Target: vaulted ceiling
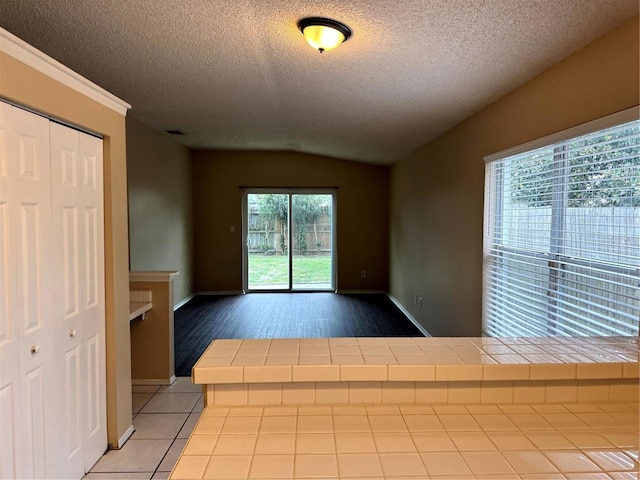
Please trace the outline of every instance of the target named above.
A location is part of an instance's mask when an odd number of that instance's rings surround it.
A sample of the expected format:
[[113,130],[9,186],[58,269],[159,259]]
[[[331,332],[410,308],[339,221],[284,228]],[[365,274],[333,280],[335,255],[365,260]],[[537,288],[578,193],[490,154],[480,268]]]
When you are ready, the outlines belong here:
[[[133,105],[130,115],[157,130],[181,130],[186,134],[175,139],[192,148],[260,150],[292,150],[372,163],[391,164],[638,13],[638,0],[363,0],[341,1],[289,0],[285,2],[252,0],[1,0],[0,5],[0,26]],[[325,16],[347,23],[354,35],[338,49],[320,54],[307,44],[296,25],[299,19],[309,16]]]

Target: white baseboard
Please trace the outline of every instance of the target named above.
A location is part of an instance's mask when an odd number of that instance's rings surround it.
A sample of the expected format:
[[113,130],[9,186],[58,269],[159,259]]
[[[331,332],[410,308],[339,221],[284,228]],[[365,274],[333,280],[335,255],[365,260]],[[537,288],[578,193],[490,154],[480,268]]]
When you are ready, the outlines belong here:
[[387,294],[387,292],[383,290],[337,290],[337,292],[335,293],[342,294]]
[[221,295],[219,296],[228,295],[241,295],[245,293],[242,291],[204,291],[202,292],[198,292],[194,295]]
[[174,374],[171,378],[167,379],[131,379],[132,385],[140,386],[155,385],[172,385],[177,379]]
[[124,433],[118,440],[118,442],[117,446],[115,446],[109,445],[110,449],[121,449],[130,437],[131,437],[135,430],[133,426],[134,425],[130,425],[126,431]]
[[174,312],[178,309],[183,306],[187,303],[194,298],[195,298],[196,294],[192,294],[190,295],[181,301],[176,304],[175,304],[173,308]]
[[397,299],[390,294],[387,294],[388,297],[402,312],[414,325],[425,337],[431,337],[430,333],[411,315]]

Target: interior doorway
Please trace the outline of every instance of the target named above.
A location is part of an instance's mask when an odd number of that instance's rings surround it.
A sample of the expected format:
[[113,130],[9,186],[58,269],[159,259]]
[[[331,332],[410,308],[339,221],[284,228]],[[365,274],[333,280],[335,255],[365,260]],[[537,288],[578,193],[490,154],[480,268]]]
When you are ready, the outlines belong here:
[[243,273],[244,290],[248,292],[285,291],[335,291],[335,190],[299,189],[245,189],[243,195],[243,209],[244,215],[243,236],[244,240]]

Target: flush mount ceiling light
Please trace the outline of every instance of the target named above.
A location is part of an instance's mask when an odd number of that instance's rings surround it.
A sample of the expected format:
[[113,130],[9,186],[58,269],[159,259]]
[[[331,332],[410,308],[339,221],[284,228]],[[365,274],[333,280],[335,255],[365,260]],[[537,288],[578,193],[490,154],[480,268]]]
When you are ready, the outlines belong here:
[[298,22],[298,27],[304,35],[308,43],[314,48],[320,51],[320,53],[336,48],[350,37],[352,32],[349,27],[337,21],[331,19],[318,17],[309,17],[303,19]]

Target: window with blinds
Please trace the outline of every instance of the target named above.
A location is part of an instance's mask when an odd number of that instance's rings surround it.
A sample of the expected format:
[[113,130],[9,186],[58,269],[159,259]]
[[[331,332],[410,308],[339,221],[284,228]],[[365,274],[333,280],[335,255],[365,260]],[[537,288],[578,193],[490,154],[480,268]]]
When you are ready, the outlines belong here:
[[559,140],[563,134],[554,135],[553,142],[541,147],[542,142],[489,158],[486,165],[484,240],[483,331],[487,336],[567,336],[638,335],[640,315],[640,121],[634,120],[588,133]]

